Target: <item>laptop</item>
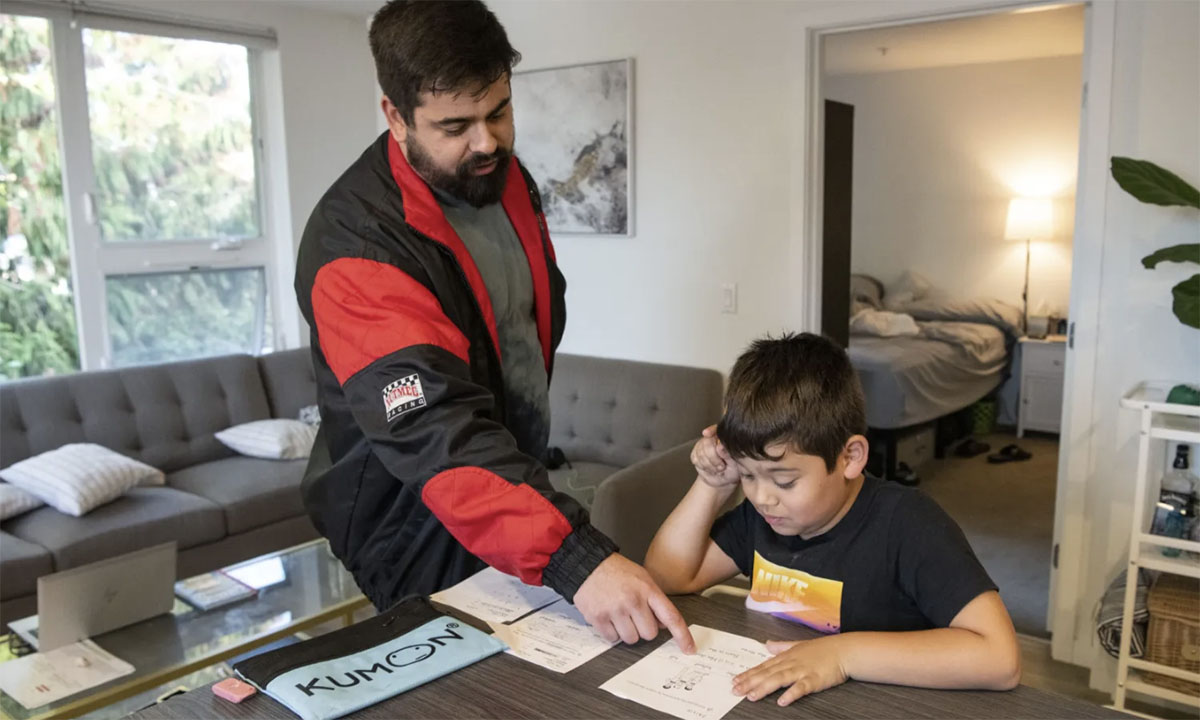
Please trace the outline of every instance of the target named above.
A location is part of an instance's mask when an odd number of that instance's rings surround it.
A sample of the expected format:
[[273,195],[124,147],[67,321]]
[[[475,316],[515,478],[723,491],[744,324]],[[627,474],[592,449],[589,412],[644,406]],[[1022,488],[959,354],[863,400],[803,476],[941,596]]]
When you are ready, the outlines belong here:
[[38,615],[10,623],[10,629],[39,651],[45,652],[114,630],[171,611],[174,605],[173,587],[176,575],[177,544],[173,541],[142,550],[38,578]]

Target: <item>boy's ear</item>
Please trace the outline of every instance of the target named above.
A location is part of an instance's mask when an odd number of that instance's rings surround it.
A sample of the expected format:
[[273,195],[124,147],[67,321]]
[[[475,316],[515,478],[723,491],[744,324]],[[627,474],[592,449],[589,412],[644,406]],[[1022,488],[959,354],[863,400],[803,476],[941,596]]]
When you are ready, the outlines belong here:
[[862,474],[867,464],[869,451],[869,444],[865,436],[859,435],[854,435],[847,442],[843,451],[843,456],[845,460],[844,475],[845,479],[853,479]]

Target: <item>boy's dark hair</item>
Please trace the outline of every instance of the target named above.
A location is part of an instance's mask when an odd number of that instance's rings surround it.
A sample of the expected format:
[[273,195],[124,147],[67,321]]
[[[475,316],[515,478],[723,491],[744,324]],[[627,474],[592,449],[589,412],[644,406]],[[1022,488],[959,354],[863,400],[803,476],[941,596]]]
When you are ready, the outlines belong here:
[[866,432],[865,403],[858,377],[845,351],[829,339],[810,333],[788,333],[776,339],[769,337],[755,341],[734,365],[725,398],[725,409],[717,430],[718,437],[733,457],[748,457],[758,460],[780,460],[766,452],[767,446],[785,442],[796,452],[821,457],[831,472],[849,437]]
[[503,27],[492,12],[480,0],[392,0],[375,13],[368,33],[380,87],[411,127],[421,92],[467,91],[477,96],[502,76],[509,74],[522,57],[510,45]]

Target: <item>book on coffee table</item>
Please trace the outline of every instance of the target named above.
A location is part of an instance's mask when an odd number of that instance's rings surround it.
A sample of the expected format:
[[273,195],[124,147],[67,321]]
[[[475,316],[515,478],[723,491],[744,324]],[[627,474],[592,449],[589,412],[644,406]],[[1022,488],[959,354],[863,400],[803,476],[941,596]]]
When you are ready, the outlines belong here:
[[221,571],[214,571],[175,582],[174,589],[177,596],[200,610],[205,611],[231,604],[257,595],[257,590]]

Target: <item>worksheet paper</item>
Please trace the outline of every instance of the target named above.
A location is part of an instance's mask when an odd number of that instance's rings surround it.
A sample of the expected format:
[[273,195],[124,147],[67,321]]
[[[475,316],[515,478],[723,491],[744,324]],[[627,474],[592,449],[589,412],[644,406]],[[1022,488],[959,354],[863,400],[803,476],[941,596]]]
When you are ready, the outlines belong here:
[[532,611],[546,606],[562,598],[559,594],[550,588],[526,585],[516,578],[489,567],[452,587],[430,595],[432,601],[453,607],[486,622],[506,623],[518,619]]
[[510,625],[490,623],[495,635],[509,646],[508,653],[551,670],[561,673],[569,672],[606,651],[617,643],[607,640],[588,625],[579,611],[572,605],[564,600],[560,600]]
[[103,650],[92,641],[87,640],[58,648],[52,651],[35,653],[0,664],[0,689],[27,709],[31,710],[92,688],[133,672],[135,667]]
[[732,677],[772,657],[764,644],[748,638],[697,625],[690,625],[690,630],[697,645],[697,653],[685,655],[673,640],[669,640],[645,657],[602,685],[601,689],[621,697],[685,720],[718,720],[744,698],[732,693]]

